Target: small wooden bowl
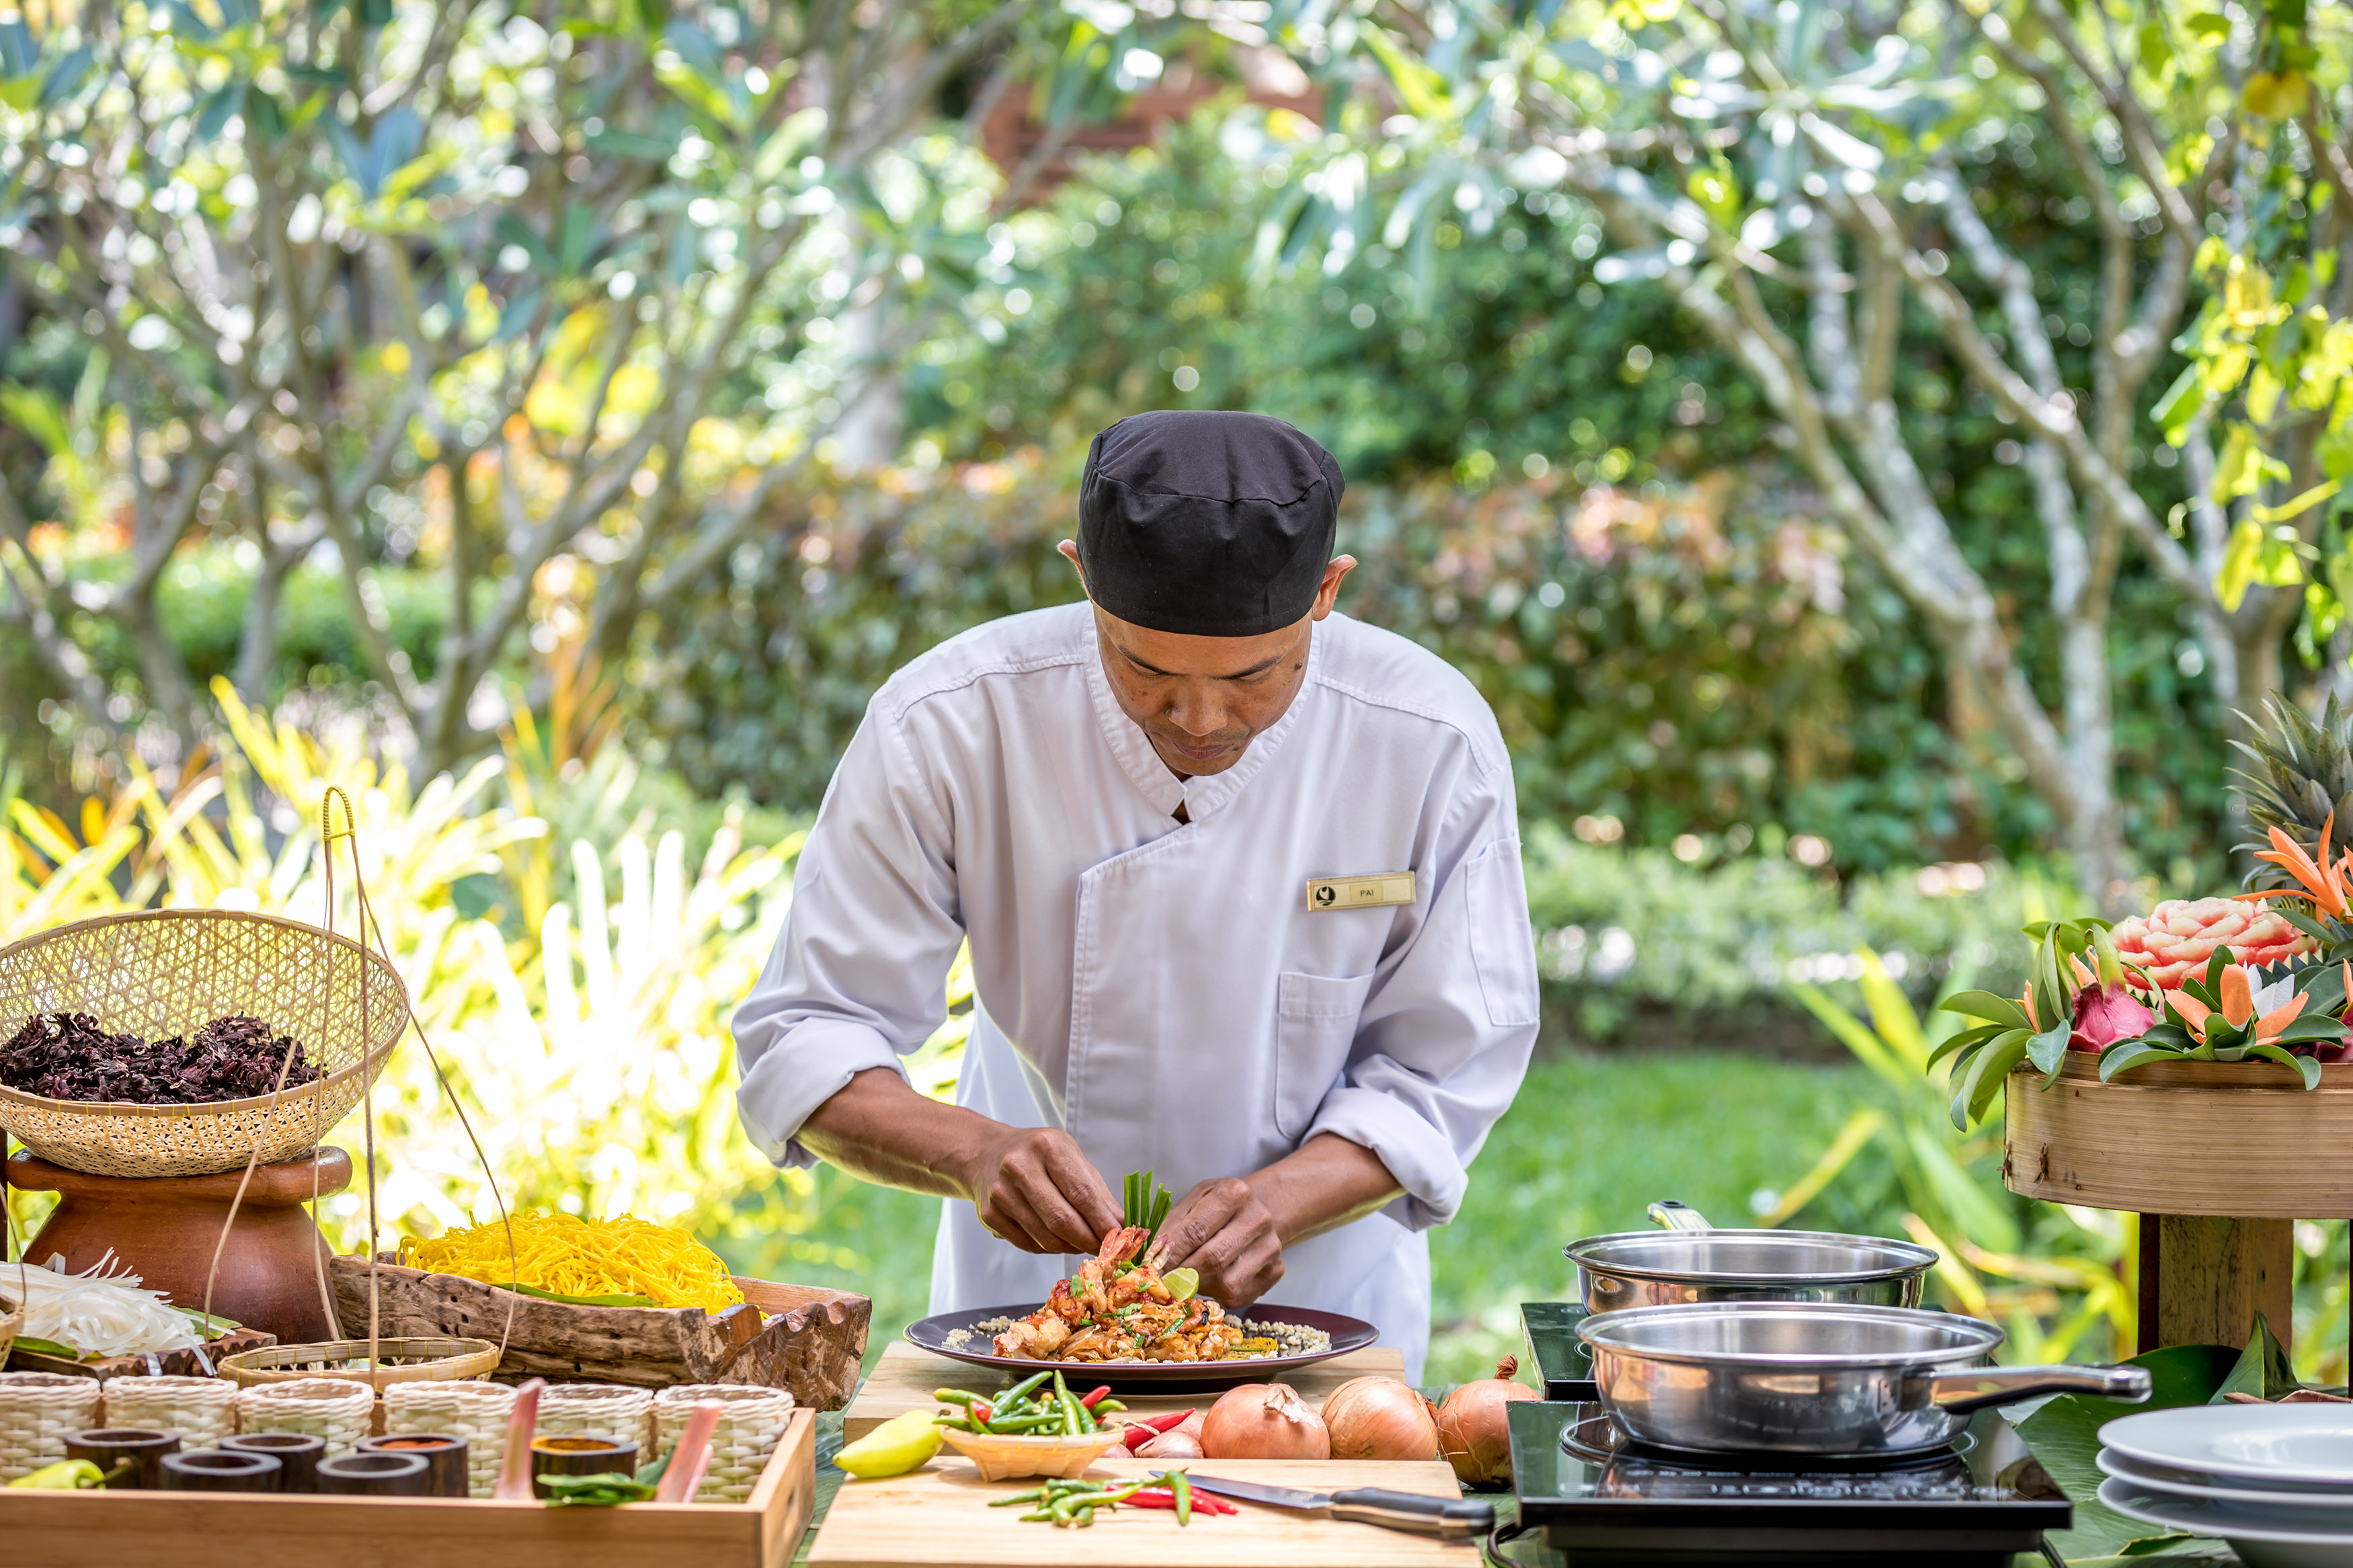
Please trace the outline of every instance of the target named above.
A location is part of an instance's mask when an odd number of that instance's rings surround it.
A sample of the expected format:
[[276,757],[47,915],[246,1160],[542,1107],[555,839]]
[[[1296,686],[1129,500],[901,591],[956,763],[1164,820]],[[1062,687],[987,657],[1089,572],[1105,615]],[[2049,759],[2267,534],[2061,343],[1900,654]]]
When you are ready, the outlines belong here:
[[982,1479],[989,1481],[1037,1478],[1071,1479],[1081,1475],[1097,1459],[1124,1444],[1124,1430],[1078,1436],[1045,1436],[976,1434],[944,1427],[941,1434],[946,1446],[975,1463]]

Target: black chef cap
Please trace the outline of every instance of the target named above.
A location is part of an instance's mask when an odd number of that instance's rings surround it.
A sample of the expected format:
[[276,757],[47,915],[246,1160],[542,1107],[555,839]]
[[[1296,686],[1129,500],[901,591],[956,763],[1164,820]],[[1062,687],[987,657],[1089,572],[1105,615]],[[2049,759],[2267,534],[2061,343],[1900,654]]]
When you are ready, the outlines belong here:
[[1124,418],[1097,435],[1091,447],[1080,495],[1078,547],[1091,600],[1113,616],[1143,627],[1181,635],[1248,637],[1289,626],[1309,615],[1332,552],[1343,478],[1334,458],[1313,440],[1284,421],[1253,413],[1158,410]]

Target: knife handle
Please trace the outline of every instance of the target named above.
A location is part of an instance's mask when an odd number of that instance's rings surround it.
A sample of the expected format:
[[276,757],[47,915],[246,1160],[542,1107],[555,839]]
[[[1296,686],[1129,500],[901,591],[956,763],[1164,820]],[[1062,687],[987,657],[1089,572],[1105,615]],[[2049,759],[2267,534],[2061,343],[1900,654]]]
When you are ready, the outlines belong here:
[[1398,1531],[1449,1539],[1464,1539],[1487,1534],[1496,1525],[1493,1504],[1478,1499],[1449,1499],[1381,1489],[1366,1488],[1342,1490],[1331,1494],[1329,1514],[1332,1519],[1364,1522]]

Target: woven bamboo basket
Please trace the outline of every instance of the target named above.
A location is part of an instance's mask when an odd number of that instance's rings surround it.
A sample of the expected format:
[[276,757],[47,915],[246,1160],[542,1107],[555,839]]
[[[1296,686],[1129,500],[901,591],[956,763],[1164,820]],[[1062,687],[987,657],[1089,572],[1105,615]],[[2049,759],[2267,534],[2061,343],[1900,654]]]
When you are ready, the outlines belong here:
[[233,1401],[239,1433],[291,1432],[318,1436],[325,1441],[329,1458],[351,1452],[361,1438],[369,1435],[375,1413],[375,1395],[365,1384],[339,1378],[314,1377],[240,1388]]
[[492,1342],[474,1339],[429,1337],[422,1338],[384,1338],[375,1342],[378,1363],[370,1370],[370,1342],[364,1339],[265,1347],[224,1357],[217,1364],[218,1374],[243,1388],[332,1379],[370,1385],[378,1392],[402,1383],[455,1382],[487,1377],[499,1363],[499,1347]]
[[0,1368],[5,1368],[15,1339],[21,1331],[25,1321],[25,1312],[21,1304],[11,1307],[5,1305],[5,1298],[0,1298]]
[[541,1394],[535,1434],[544,1436],[591,1436],[636,1445],[649,1459],[656,1436],[651,1413],[653,1396],[650,1391],[615,1384],[587,1384],[549,1385]]
[[0,1087],[0,1127],[52,1163],[95,1174],[134,1177],[205,1174],[282,1161],[310,1149],[354,1106],[381,1071],[410,1016],[406,989],[388,960],[350,940],[291,920],[241,911],[175,910],[115,915],[69,924],[0,949],[0,1040],[12,1037],[36,1015],[62,1011],[90,1014],[107,1028],[153,1040],[190,1033],[224,1016],[253,1016],[301,1040],[321,1079],[272,1095],[186,1106],[156,1106],[57,1100]]
[[725,1407],[712,1438],[711,1458],[692,1501],[742,1503],[747,1500],[783,1435],[794,1408],[793,1395],[781,1390],[735,1384],[685,1384],[662,1389],[654,1395],[653,1410],[658,1430],[658,1447],[665,1451],[673,1446],[698,1405],[717,1401]]
[[96,1379],[45,1373],[0,1373],[0,1484],[66,1458],[67,1435],[94,1426],[98,1423],[101,1385]]
[[464,1437],[468,1441],[469,1494],[487,1498],[494,1491],[501,1463],[508,1424],[516,1395],[514,1388],[486,1382],[394,1383],[383,1391],[386,1434],[433,1432]]
[[184,1376],[118,1377],[102,1384],[102,1420],[107,1426],[173,1430],[180,1435],[182,1449],[213,1448],[235,1431],[234,1399],[237,1385],[224,1379]]

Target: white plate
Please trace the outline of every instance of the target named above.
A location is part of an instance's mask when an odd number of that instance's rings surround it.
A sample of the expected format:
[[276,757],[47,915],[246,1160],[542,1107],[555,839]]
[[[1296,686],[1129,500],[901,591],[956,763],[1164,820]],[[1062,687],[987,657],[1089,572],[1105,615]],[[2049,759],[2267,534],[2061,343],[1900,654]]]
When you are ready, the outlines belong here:
[[2120,1478],[2103,1481],[2096,1497],[2101,1504],[2129,1520],[2197,1536],[2225,1539],[2248,1568],[2353,1568],[2353,1530],[2331,1531],[2264,1527],[2215,1506],[2140,1490]]
[[2099,1429],[2099,1441],[2129,1458],[2171,1469],[2248,1479],[2267,1487],[2353,1487],[2353,1405],[2301,1404],[2183,1406],[2143,1413],[2110,1422]]
[[2100,1448],[2099,1467],[2119,1481],[2127,1481],[2146,1493],[2171,1493],[2179,1498],[2201,1498],[2209,1502],[2240,1502],[2271,1510],[2310,1510],[2320,1514],[2341,1514],[2348,1523],[2353,1523],[2353,1490],[2284,1490],[2256,1486],[2234,1486],[2227,1477],[2206,1477],[2194,1469],[2175,1469],[2135,1458],[2116,1448]]

